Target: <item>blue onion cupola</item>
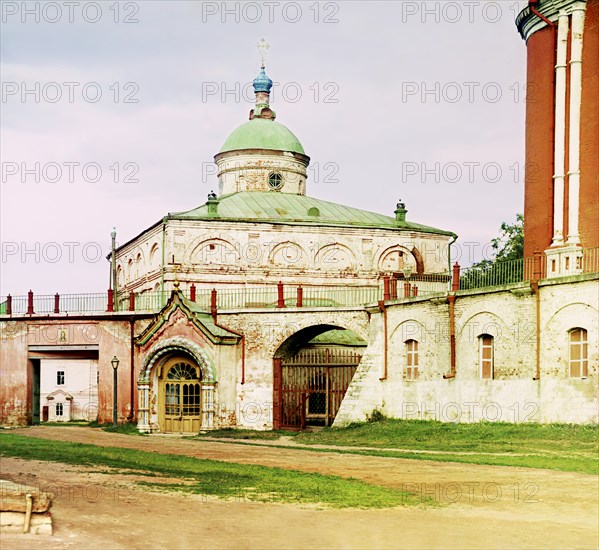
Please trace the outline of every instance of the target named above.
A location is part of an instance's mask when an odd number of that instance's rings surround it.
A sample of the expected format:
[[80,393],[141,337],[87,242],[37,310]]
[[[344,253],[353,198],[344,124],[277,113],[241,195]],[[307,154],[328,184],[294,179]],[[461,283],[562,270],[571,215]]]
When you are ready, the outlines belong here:
[[254,89],[255,93],[262,92],[270,93],[273,83],[273,81],[266,75],[264,66],[262,66],[259,75],[254,79],[253,84]]
[[253,86],[256,98],[256,106],[250,113],[250,120],[257,118],[262,118],[274,120],[276,116],[275,112],[269,107],[270,92],[274,83],[265,72],[265,67],[262,65],[258,76],[253,81]]

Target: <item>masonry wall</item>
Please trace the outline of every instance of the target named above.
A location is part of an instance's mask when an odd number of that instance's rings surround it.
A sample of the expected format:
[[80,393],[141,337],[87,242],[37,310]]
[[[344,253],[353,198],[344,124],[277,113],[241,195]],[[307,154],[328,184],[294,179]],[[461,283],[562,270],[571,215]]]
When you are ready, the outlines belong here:
[[199,288],[216,288],[283,282],[287,284],[336,285],[376,285],[379,275],[401,270],[404,264],[416,272],[416,250],[424,265],[424,272],[433,273],[448,272],[448,236],[386,229],[343,228],[242,222],[194,220],[168,220],[164,236],[160,228],[156,227],[138,237],[117,253],[118,286],[120,290],[143,292],[162,289],[162,261],[163,253],[165,258],[164,272],[165,290],[171,291],[174,279],[180,280],[185,291],[192,282]]
[[[155,338],[185,337],[205,349],[215,366],[214,427],[232,426],[256,429],[271,429],[273,424],[273,361],[303,330],[310,329],[314,335],[336,327],[350,329],[369,343],[335,421],[335,426],[366,419],[375,409],[396,418],[426,418],[447,421],[482,421],[598,422],[599,343],[599,277],[595,274],[543,281],[540,286],[539,324],[537,325],[537,297],[527,284],[511,285],[484,292],[458,291],[455,303],[456,335],[456,377],[444,379],[450,372],[449,304],[446,296],[386,302],[387,346],[385,340],[385,314],[376,306],[367,309],[343,308],[220,311],[217,323],[245,335],[245,362],[242,366],[242,345],[209,345],[195,334],[188,319],[179,315]],[[0,377],[0,424],[24,425],[31,422],[32,378],[31,355],[50,358],[68,356],[67,349],[91,347],[96,350],[99,371],[98,418],[101,423],[112,421],[112,356],[119,357],[118,382],[119,388],[118,421],[125,422],[137,411],[137,382],[145,350],[134,349],[132,374],[131,369],[131,320],[118,313],[111,316],[76,319],[65,317],[0,320]],[[576,328],[586,328],[589,342],[587,378],[569,378],[569,330]],[[481,380],[478,337],[486,333],[494,337],[494,380]],[[413,381],[407,379],[405,341],[411,339],[419,341],[419,377]],[[133,334],[139,335],[149,322],[149,317],[133,318]],[[537,376],[537,327],[540,333],[539,364],[540,380]],[[130,380],[134,381],[132,402]]]
[[[86,358],[98,362],[98,388],[97,403],[89,403],[87,408],[97,408],[98,422],[112,422],[113,384],[113,371],[111,360],[116,355],[120,361],[118,372],[118,417],[121,422],[131,419],[136,407],[139,360],[135,349],[131,367],[131,328],[130,321],[115,315],[113,320],[90,317],[77,320],[69,317],[59,317],[43,319],[0,320],[0,380],[0,423],[8,425],[24,425],[32,422],[33,382],[33,368],[31,358],[41,361],[41,375],[43,380],[44,361],[62,359],[66,361]],[[134,334],[148,321],[138,318],[134,323]],[[131,385],[132,369],[135,386],[132,399]],[[42,399],[41,406],[47,403]]]
[[[407,305],[399,303],[387,306],[389,337],[387,379],[381,380],[385,349],[382,336],[384,316],[381,312],[372,315],[370,328],[372,341],[349,388],[335,422],[336,427],[364,420],[376,409],[394,418],[436,419],[441,421],[572,422],[598,422],[599,340],[598,317],[599,285],[596,279],[575,281],[563,279],[544,283],[540,288],[540,379],[535,381],[537,345],[536,296],[523,285],[484,293],[459,293],[456,302],[456,378],[444,379],[442,375],[450,372],[449,318],[448,305],[442,300],[425,300]],[[589,342],[588,375],[586,379],[570,378],[568,372],[569,330],[580,327],[587,329]],[[490,333],[494,338],[495,377],[491,380],[481,380],[478,336]],[[416,382],[405,379],[406,355],[404,342],[409,339],[419,340],[420,373]]]

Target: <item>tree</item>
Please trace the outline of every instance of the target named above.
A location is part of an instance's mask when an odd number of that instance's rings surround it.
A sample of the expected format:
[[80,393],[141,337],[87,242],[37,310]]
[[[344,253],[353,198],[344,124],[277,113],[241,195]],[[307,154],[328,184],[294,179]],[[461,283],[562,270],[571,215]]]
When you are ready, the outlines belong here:
[[524,218],[523,214],[516,214],[516,223],[512,224],[505,222],[501,224],[499,236],[491,241],[495,255],[494,262],[522,259],[524,256]]
[[491,241],[494,257],[493,259],[484,259],[467,269],[460,278],[460,289],[468,289],[486,287],[522,281],[524,270],[522,260],[524,256],[524,214],[517,214],[515,223],[502,222],[500,229],[500,235]]

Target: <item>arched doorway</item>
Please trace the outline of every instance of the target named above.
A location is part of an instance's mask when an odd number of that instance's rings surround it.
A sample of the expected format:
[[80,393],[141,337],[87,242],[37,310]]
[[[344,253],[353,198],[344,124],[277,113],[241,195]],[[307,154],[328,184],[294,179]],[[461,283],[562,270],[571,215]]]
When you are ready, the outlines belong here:
[[139,398],[138,403],[138,430],[145,433],[163,432],[170,433],[197,433],[201,430],[210,430],[214,428],[214,422],[217,384],[216,379],[216,370],[210,353],[195,342],[183,337],[173,337],[159,342],[148,350],[144,355],[138,381]]
[[186,356],[169,357],[159,368],[160,372],[158,373],[160,402],[159,415],[159,425],[163,433],[198,433],[201,426],[201,371],[198,365]]
[[309,426],[330,426],[333,422],[348,388],[358,367],[367,343],[353,331],[329,325],[320,325],[302,329],[286,340],[278,349],[274,358],[274,403],[273,425],[274,429],[303,429]]

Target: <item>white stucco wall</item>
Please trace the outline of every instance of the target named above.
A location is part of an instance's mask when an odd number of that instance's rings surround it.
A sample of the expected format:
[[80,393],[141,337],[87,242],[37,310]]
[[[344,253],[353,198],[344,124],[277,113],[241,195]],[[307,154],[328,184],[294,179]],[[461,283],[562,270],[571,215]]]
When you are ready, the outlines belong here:
[[[50,418],[57,399],[47,400],[48,395],[57,390],[62,390],[73,397],[71,404],[71,420],[94,420],[97,415],[97,360],[83,359],[41,359],[40,364],[40,407],[49,406],[49,420],[61,421],[61,418]],[[65,371],[64,385],[57,385],[57,371]],[[63,420],[68,420],[66,406]]]

